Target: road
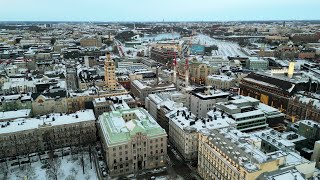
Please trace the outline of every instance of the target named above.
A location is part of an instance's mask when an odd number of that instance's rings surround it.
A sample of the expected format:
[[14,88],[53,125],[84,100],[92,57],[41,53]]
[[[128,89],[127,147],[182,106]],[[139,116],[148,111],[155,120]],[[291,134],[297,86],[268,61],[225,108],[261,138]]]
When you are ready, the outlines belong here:
[[177,174],[186,180],[191,180],[196,179],[194,180],[198,179],[195,171],[191,169],[188,165],[188,163],[183,160],[182,159],[177,151],[172,148],[171,149],[172,145],[169,149],[168,147],[168,155],[171,160],[172,168],[175,172]]

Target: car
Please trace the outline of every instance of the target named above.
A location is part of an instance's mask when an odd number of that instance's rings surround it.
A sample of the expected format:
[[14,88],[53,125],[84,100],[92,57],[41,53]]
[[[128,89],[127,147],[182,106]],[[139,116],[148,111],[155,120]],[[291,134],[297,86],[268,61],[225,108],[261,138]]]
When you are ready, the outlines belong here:
[[150,177],[150,180],[155,180],[156,178],[157,177],[154,176]]
[[104,169],[102,172],[102,176],[105,177],[107,176],[107,173]]
[[10,165],[13,166],[19,165],[19,162],[15,162]]

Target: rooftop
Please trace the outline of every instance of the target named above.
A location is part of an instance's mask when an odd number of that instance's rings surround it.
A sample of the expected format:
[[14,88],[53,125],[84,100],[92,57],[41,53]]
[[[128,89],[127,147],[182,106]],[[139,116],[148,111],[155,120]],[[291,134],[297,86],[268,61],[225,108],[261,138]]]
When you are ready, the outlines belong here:
[[10,121],[6,122],[2,122],[0,123],[1,127],[1,133],[10,133],[40,128],[43,126],[56,126],[75,123],[83,122],[88,121],[95,121],[95,117],[93,111],[91,110],[84,110],[69,114],[63,114],[55,113],[43,116],[40,116],[40,118],[20,118]]
[[145,109],[141,108],[136,108],[134,109],[127,109],[115,111],[110,112],[102,114],[99,118],[99,123],[101,127],[104,137],[107,143],[111,146],[118,143],[124,143],[130,140],[134,136],[138,133],[142,133],[149,137],[160,136],[166,136],[166,133],[164,129],[160,127],[157,123],[152,117]]
[[14,119],[28,117],[30,116],[31,109],[19,109],[21,110],[12,111],[8,111],[0,112],[0,122],[3,121]]
[[228,127],[232,126],[236,126],[236,122],[232,119],[222,115],[221,112],[215,111],[217,112],[212,111],[210,115],[211,115],[210,118],[203,118],[201,119],[197,117],[193,114],[185,107],[179,107],[181,108],[176,108],[172,111],[165,116],[169,117],[171,122],[176,124],[179,128],[188,131],[195,131],[197,132],[202,129],[216,129]]

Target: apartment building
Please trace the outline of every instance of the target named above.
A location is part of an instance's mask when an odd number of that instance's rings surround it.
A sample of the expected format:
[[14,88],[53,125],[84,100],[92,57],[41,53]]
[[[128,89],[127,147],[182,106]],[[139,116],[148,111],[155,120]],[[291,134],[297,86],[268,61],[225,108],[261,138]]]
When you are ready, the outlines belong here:
[[221,129],[217,129],[201,132],[199,136],[198,165],[198,174],[205,180],[220,179],[218,180],[231,179],[236,179],[249,180],[261,178],[263,175],[274,172],[280,172],[292,168],[297,169],[305,179],[313,177],[316,171],[315,162],[308,161],[295,152],[289,152],[279,151],[267,154],[261,151],[261,140],[235,129],[229,128],[225,128]]
[[213,118],[199,118],[193,114],[185,107],[179,107],[181,108],[176,108],[172,111],[166,115],[169,119],[169,138],[170,142],[174,145],[182,156],[186,161],[197,161],[198,153],[198,134],[200,130],[212,129],[216,129],[228,127],[235,127],[236,124],[235,121],[229,118],[222,115],[221,113],[217,112]]
[[92,110],[84,110],[71,114],[61,114],[63,113],[50,114],[36,118],[21,118],[4,122],[0,122],[1,129],[0,134],[0,156],[1,158],[45,151],[70,146],[75,146],[93,143],[96,141],[96,127],[94,114]]
[[235,87],[236,80],[235,78],[224,75],[208,75],[207,78],[206,85],[214,87],[218,89],[228,90],[233,87]]

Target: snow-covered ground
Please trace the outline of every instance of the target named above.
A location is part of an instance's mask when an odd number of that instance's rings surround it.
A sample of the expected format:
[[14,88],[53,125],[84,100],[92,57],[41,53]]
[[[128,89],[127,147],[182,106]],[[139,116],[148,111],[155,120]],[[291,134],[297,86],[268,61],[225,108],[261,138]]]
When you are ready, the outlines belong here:
[[[98,179],[94,163],[92,158],[92,170],[91,165],[89,157],[89,154],[84,154],[84,174],[83,169],[81,163],[81,154],[76,155],[72,155],[64,156],[63,159],[61,157],[57,158],[57,163],[54,164],[61,164],[56,166],[58,176],[57,176],[59,180],[61,179],[72,180],[96,180]],[[8,162],[9,166],[8,176],[4,179],[13,180],[18,180],[27,178],[31,180],[40,180],[51,179],[45,167],[45,163],[38,161],[30,164],[29,163],[22,165],[19,169],[19,165],[11,166],[11,162]],[[5,168],[5,163],[1,163],[0,168]],[[0,179],[4,177],[0,177]]]
[[216,56],[227,56],[236,57],[234,56],[246,57],[246,55],[241,51],[241,47],[236,43],[225,41],[217,40],[206,35],[200,34],[198,35],[193,37],[193,42],[196,42],[203,45],[210,45],[208,46],[214,45],[218,46],[218,50],[217,51],[213,51],[213,55]]

